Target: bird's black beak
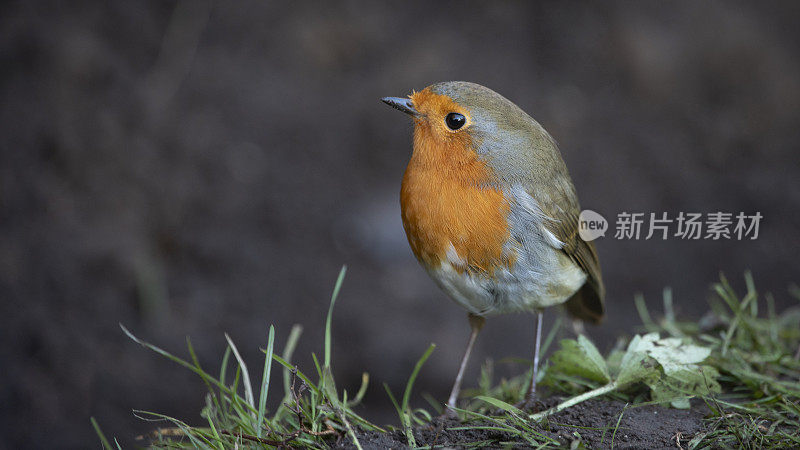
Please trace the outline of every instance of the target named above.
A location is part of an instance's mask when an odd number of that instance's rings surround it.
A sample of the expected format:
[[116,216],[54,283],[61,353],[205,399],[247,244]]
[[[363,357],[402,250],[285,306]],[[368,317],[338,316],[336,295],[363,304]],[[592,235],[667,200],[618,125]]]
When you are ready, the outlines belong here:
[[413,117],[419,116],[419,112],[413,107],[413,103],[410,99],[406,98],[390,97],[385,97],[381,99],[381,100],[388,105],[405,113]]

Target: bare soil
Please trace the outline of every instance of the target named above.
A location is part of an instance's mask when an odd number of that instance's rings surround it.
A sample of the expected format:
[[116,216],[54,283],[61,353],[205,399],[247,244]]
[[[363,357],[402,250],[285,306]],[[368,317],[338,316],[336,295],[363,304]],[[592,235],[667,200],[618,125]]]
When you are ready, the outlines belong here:
[[[645,449],[680,448],[705,426],[703,420],[708,411],[703,407],[694,407],[688,411],[656,406],[626,407],[625,403],[617,401],[588,401],[553,416],[545,424],[533,426],[536,430],[546,436],[559,441],[565,447],[569,447],[575,441],[580,440],[587,448],[608,448],[613,447],[619,449]],[[416,428],[414,434],[419,446],[443,446],[449,448],[464,448],[482,442],[484,447],[504,447],[511,445],[515,448],[531,447],[528,443],[509,433],[491,430],[452,430],[465,424],[453,419],[437,418],[431,424]],[[363,432],[358,435],[359,441],[363,448],[384,449],[408,448],[407,441],[401,429],[385,433]],[[342,439],[335,448],[355,448],[350,440]],[[560,399],[552,398],[541,402],[542,407],[554,406]],[[472,426],[484,425],[491,426],[491,423],[469,422]]]

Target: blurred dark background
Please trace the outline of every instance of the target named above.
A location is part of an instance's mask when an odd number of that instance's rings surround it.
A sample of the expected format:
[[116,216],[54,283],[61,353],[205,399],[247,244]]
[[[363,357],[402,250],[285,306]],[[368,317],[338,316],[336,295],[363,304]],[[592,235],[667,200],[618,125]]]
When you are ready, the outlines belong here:
[[[310,352],[322,350],[322,329],[333,283],[342,264],[350,266],[334,315],[334,368],[338,383],[354,393],[364,370],[373,378],[362,414],[380,423],[394,420],[381,382],[400,392],[415,362],[431,341],[439,347],[422,372],[418,388],[445,399],[469,331],[464,313],[441,294],[412,257],[399,220],[398,187],[410,153],[412,125],[406,117],[380,103],[380,96],[400,96],[442,80],[469,80],[494,88],[538,119],[559,142],[584,206],[613,219],[620,212],[760,212],[764,217],[757,241],[622,241],[607,237],[598,241],[608,293],[608,320],[588,332],[608,351],[616,336],[635,331],[634,293],[641,292],[658,312],[663,287],[672,286],[678,315],[697,318],[705,310],[710,285],[722,270],[741,288],[743,271],[751,268],[758,288],[774,293],[779,309],[795,304],[786,288],[798,280],[800,93],[800,2],[606,2],[590,5],[574,2],[409,2],[277,3],[263,0],[231,3],[188,0],[88,2],[4,1],[0,15],[0,71],[2,79],[0,163],[0,448],[82,448],[99,446],[87,418],[95,416],[108,434],[130,447],[135,436],[157,426],[134,418],[131,409],[160,411],[200,425],[205,388],[198,377],[125,339],[117,324],[179,355],[186,355],[185,337],[190,335],[203,365],[216,372],[229,332],[259,379],[268,325],[274,323],[281,348],[294,322],[305,326],[295,361],[311,372]],[[466,386],[474,386],[479,365],[486,357],[530,357],[534,321],[528,315],[491,318],[480,338]]]

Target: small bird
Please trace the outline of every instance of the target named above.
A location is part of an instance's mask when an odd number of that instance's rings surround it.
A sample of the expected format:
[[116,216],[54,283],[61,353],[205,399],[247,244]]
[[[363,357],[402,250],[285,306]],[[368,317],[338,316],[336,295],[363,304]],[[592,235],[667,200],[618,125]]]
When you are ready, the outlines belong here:
[[385,97],[383,102],[411,116],[414,122],[413,151],[402,181],[400,198],[403,225],[411,248],[418,261],[443,291],[467,311],[471,332],[447,405],[450,415],[458,398],[464,372],[474,343],[488,315],[527,311],[536,313],[536,324],[532,378],[526,396],[527,401],[534,399],[538,369],[543,308],[564,304],[568,312],[578,319],[598,324],[604,313],[604,289],[597,253],[593,243],[582,240],[578,232],[580,207],[574,187],[555,141],[541,125],[508,99],[483,86],[469,82],[453,81],[434,84],[405,98]]

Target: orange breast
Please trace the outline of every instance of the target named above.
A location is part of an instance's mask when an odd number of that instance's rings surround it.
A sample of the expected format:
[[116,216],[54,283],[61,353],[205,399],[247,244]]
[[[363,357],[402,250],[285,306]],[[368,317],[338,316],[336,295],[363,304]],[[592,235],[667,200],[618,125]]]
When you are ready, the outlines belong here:
[[[401,191],[401,204],[403,224],[412,250],[419,261],[429,267],[438,267],[441,261],[448,259],[448,251],[451,245],[460,260],[455,266],[459,271],[470,270],[492,273],[496,268],[510,263],[503,253],[503,246],[509,235],[507,220],[509,206],[501,192],[486,185],[493,180],[490,171],[471,149],[471,144],[468,133],[455,134],[446,140],[436,139],[428,124],[417,123],[414,134],[414,151],[404,176]],[[450,262],[454,259],[450,249]]]

